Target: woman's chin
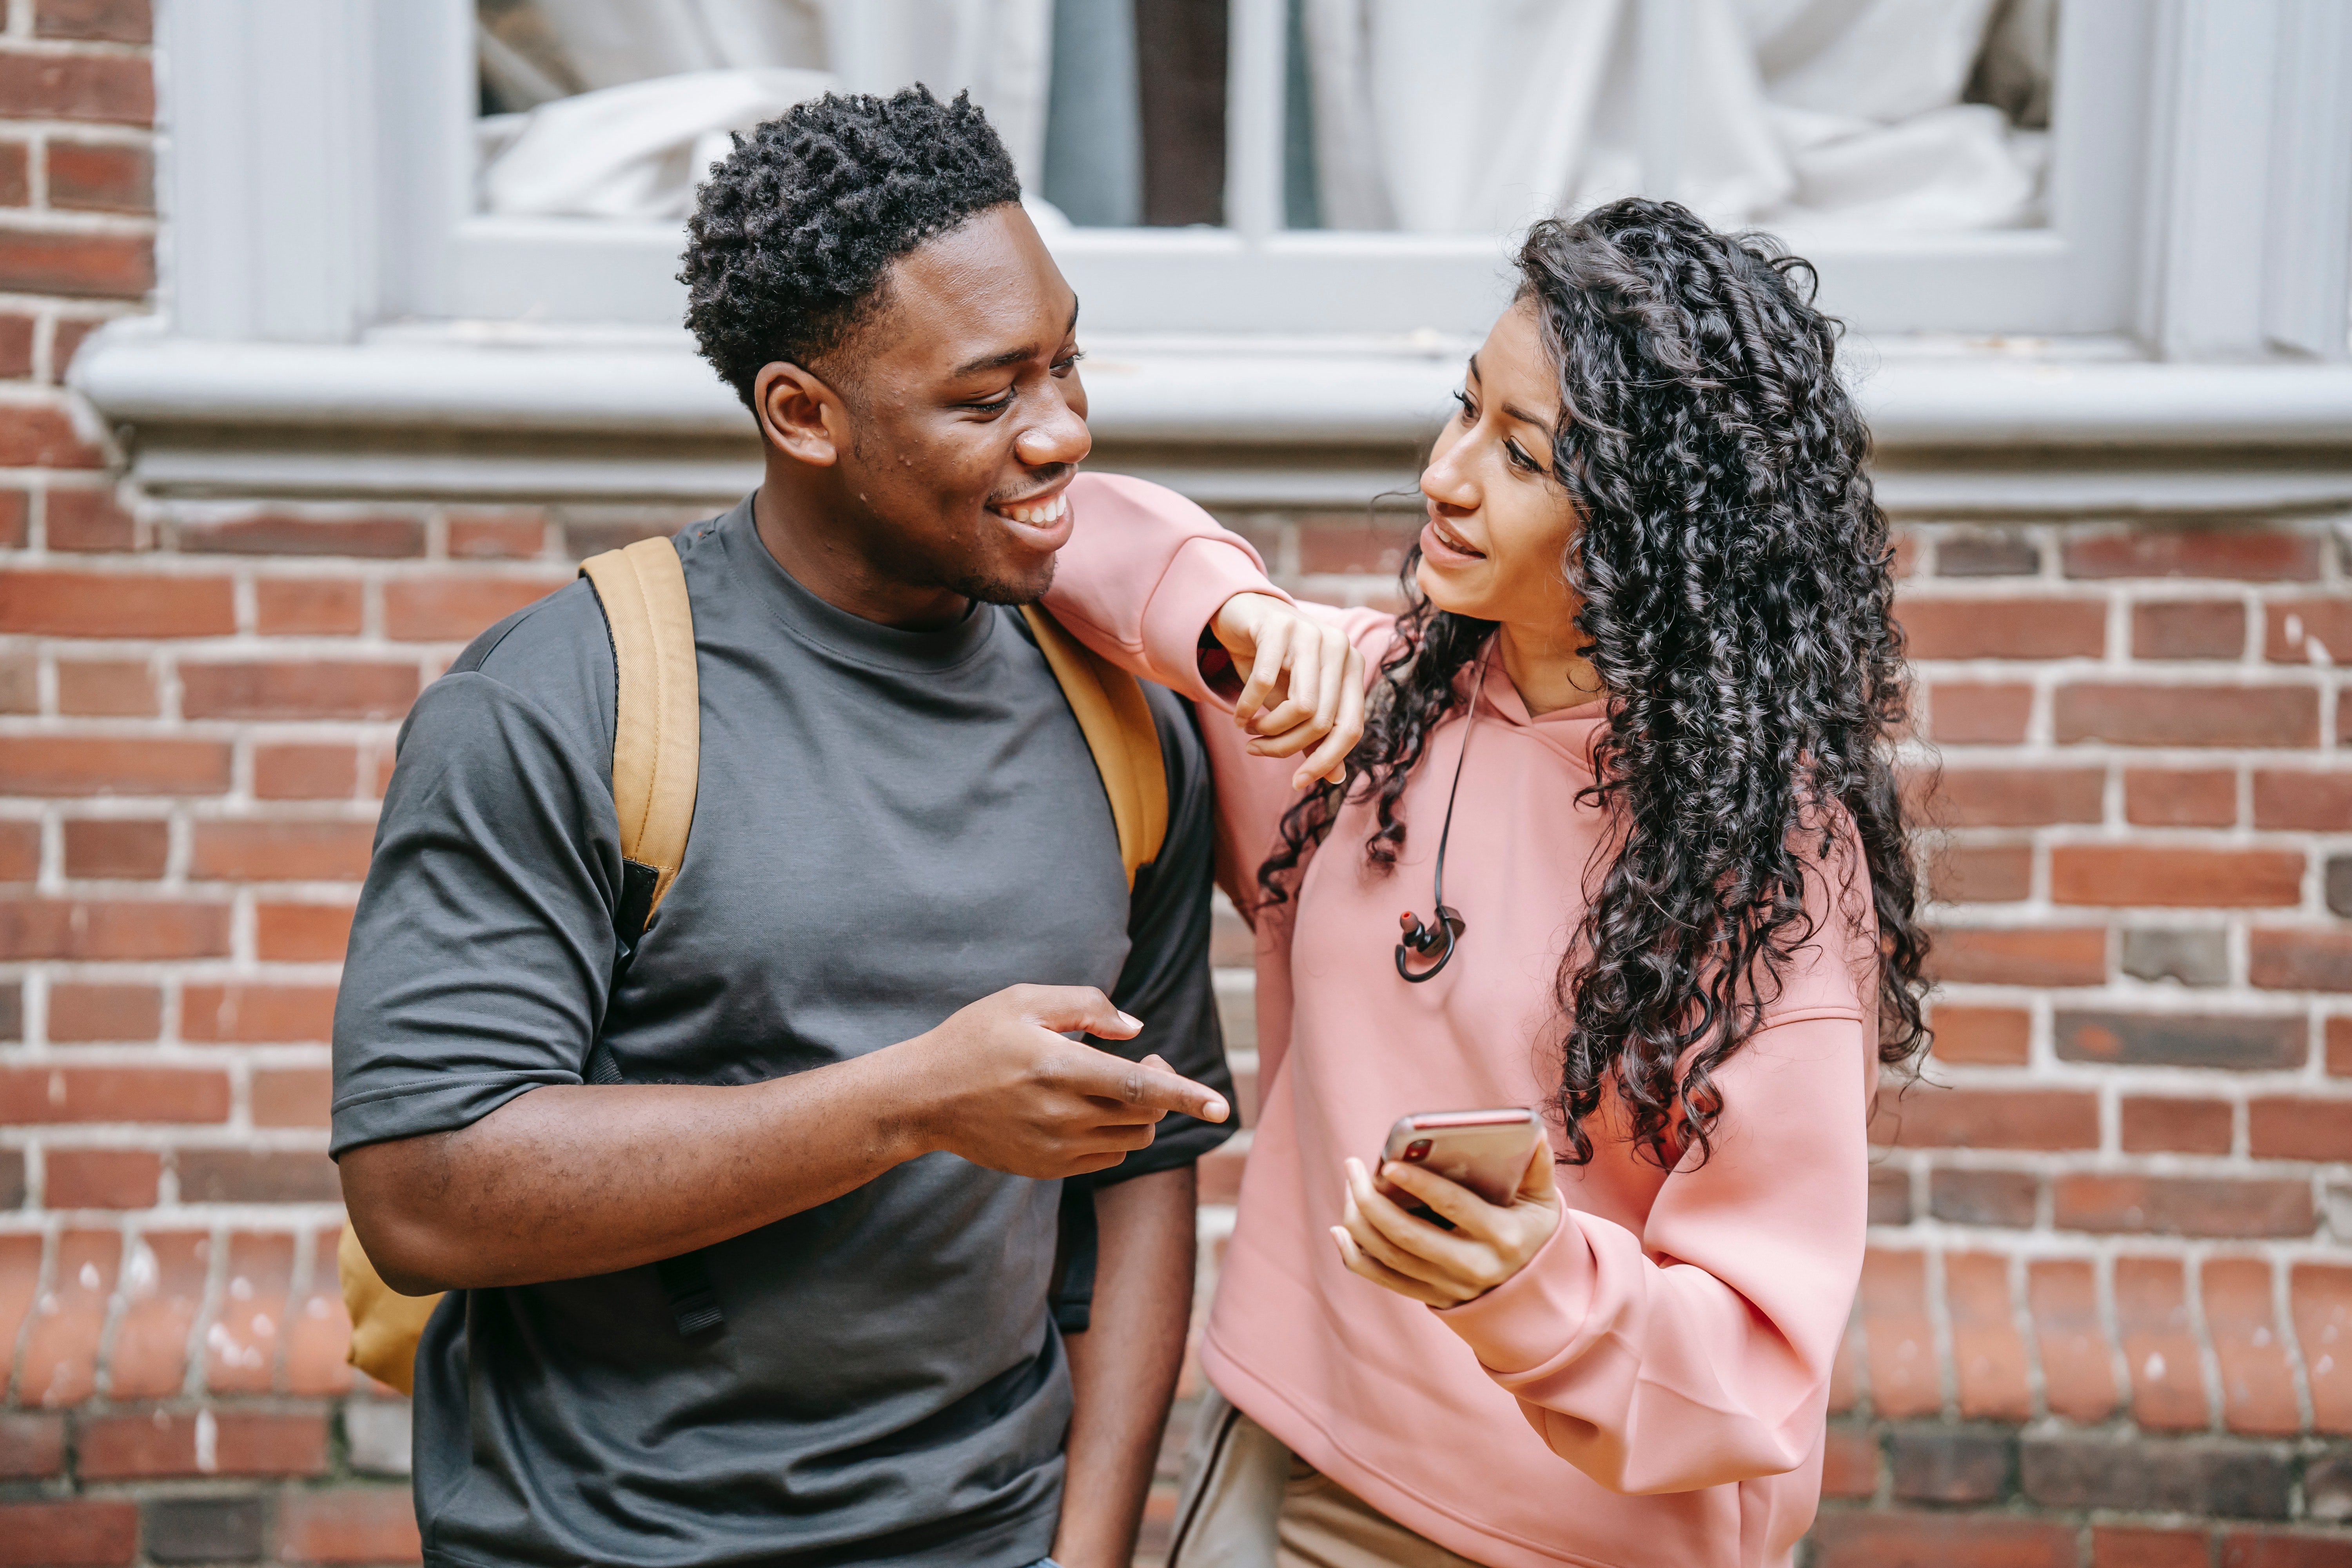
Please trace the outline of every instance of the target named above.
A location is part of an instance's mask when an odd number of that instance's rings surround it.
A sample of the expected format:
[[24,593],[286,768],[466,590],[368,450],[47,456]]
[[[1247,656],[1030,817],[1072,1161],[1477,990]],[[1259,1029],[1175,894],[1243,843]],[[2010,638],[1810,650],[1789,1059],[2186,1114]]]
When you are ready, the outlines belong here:
[[1482,560],[1463,562],[1459,565],[1439,564],[1424,554],[1416,568],[1416,584],[1427,599],[1442,612],[1479,619],[1495,619],[1486,608],[1488,595],[1484,592],[1486,563]]

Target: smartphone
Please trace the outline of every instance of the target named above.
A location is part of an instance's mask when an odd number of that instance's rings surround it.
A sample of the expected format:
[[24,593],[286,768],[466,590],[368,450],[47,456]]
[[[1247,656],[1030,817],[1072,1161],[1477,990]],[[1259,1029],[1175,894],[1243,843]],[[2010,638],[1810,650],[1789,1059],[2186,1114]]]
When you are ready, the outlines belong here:
[[[1465,1187],[1491,1205],[1508,1206],[1536,1148],[1544,1139],[1543,1124],[1535,1110],[1517,1108],[1418,1113],[1402,1117],[1393,1125],[1382,1151],[1381,1161],[1422,1165]],[[1380,1184],[1389,1195],[1404,1200],[1409,1208],[1426,1215],[1426,1207],[1397,1189]]]

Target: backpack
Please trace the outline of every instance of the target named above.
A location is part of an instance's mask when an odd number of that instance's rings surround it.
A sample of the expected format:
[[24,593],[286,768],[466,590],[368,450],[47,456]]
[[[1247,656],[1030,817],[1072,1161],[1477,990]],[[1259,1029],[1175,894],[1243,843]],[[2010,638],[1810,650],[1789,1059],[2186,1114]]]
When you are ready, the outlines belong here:
[[[613,644],[617,675],[613,786],[624,858],[624,883],[614,913],[616,987],[682,861],[694,809],[698,773],[698,685],[691,607],[674,542],[657,537],[592,557],[582,565],[603,607]],[[1138,679],[1082,646],[1042,608],[1029,605],[1021,611],[1082,730],[1110,804],[1127,881],[1131,891],[1138,870],[1156,858],[1166,835],[1169,800],[1160,736]],[[348,1223],[338,1244],[338,1271],[351,1323],[349,1363],[405,1394],[413,1392],[415,1354],[426,1321],[441,1298],[402,1296],[384,1284]],[[656,1264],[681,1333],[690,1335],[716,1328],[721,1320],[699,1252]],[[625,1081],[602,1037],[593,1042],[583,1079],[598,1084]]]

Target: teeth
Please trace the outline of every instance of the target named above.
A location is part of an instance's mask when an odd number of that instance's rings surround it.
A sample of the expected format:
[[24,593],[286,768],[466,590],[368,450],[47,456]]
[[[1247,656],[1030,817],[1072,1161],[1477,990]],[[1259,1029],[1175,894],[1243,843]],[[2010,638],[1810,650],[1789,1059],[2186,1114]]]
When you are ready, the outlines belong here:
[[1028,525],[1041,525],[1059,521],[1066,513],[1068,506],[1066,493],[1056,495],[1046,501],[1027,505],[1000,505],[992,509],[1009,519]]

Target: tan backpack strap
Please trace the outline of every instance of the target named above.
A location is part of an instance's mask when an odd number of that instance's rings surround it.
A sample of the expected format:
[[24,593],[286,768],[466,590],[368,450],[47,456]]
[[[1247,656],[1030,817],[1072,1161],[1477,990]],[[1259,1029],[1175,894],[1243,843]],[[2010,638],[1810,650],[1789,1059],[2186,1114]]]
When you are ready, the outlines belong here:
[[581,565],[603,604],[614,649],[617,688],[613,784],[624,857],[654,868],[657,878],[651,905],[656,909],[676,876],[686,847],[698,782],[698,685],[691,607],[678,556],[670,539],[655,537],[590,558]]
[[422,1297],[403,1296],[392,1290],[381,1278],[348,1222],[339,1240],[336,1261],[339,1281],[352,1327],[347,1352],[347,1363],[404,1394],[413,1394],[415,1355],[425,1324],[441,1298],[439,1294]]
[[1040,606],[1024,605],[1022,611],[1050,666],[1087,742],[1110,803],[1128,883],[1131,890],[1138,869],[1156,859],[1166,837],[1169,809],[1167,783],[1159,731],[1138,679],[1081,645]]

